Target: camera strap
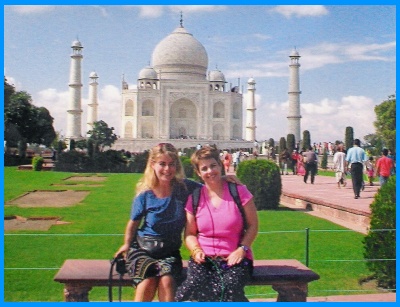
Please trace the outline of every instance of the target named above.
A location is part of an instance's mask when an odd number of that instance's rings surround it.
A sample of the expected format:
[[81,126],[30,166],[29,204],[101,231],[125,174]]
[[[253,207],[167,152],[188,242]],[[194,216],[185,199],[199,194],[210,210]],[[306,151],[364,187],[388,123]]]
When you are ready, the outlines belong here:
[[113,271],[115,266],[116,268],[117,273],[118,271],[119,277],[118,293],[119,295],[119,302],[121,302],[122,292],[122,280],[123,276],[126,272],[125,265],[125,260],[121,257],[116,257],[111,260],[108,283],[108,290],[109,302],[113,302],[113,294],[112,290],[113,276]]

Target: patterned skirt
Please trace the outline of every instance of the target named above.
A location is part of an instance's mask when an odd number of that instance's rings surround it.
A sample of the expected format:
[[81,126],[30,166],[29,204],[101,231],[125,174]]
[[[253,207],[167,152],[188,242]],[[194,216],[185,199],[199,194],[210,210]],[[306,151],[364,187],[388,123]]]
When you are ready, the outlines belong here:
[[253,266],[252,260],[245,258],[240,264],[229,267],[226,262],[221,258],[213,259],[206,257],[207,261],[202,264],[195,263],[191,257],[189,261],[187,276],[186,280],[178,287],[175,300],[179,302],[186,301],[209,302],[248,302],[248,299],[245,297],[244,288],[246,284],[251,277]]
[[135,287],[142,281],[147,278],[154,277],[160,277],[169,274],[171,274],[178,284],[182,281],[182,259],[179,250],[174,251],[164,257],[159,259],[150,257],[147,252],[139,248],[135,241],[130,248],[126,260],[126,267],[128,274],[131,278]]

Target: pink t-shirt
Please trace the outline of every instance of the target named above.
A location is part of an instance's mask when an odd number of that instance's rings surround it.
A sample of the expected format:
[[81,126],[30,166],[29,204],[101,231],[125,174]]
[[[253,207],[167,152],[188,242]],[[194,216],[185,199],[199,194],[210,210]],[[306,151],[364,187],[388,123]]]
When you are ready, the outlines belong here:
[[[199,202],[196,214],[196,219],[198,230],[198,242],[207,256],[227,256],[238,247],[243,226],[243,219],[240,212],[229,191],[228,184],[224,181],[223,200],[219,207],[215,208],[211,203],[204,185],[201,189]],[[237,185],[238,189],[238,194],[244,207],[253,197],[245,185]],[[189,213],[193,213],[192,197],[190,196],[186,204],[186,209]],[[246,256],[250,259],[254,259],[250,250]]]

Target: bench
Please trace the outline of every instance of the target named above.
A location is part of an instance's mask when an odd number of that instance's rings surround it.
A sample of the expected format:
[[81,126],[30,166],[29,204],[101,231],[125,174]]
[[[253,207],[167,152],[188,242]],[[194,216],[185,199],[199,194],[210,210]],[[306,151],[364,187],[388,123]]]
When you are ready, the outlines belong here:
[[[291,259],[283,260],[254,260],[254,268],[253,277],[248,285],[271,285],[274,290],[278,292],[277,302],[306,302],[308,290],[308,282],[320,279],[319,275],[298,261]],[[92,260],[70,259],[65,261],[61,268],[54,277],[54,281],[64,284],[64,300],[67,302],[89,302],[89,291],[94,287],[107,287],[109,283],[110,260]],[[120,282],[119,275],[114,269],[113,276],[112,285],[132,286],[132,283],[126,273]],[[184,271],[187,267],[187,261],[184,261]]]

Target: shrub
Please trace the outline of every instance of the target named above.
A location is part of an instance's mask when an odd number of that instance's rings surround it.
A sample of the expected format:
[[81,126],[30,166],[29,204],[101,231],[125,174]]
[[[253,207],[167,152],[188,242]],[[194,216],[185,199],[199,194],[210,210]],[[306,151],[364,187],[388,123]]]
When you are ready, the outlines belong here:
[[194,171],[193,167],[191,163],[191,159],[189,157],[185,156],[181,156],[180,158],[184,171],[185,174],[187,178],[193,178],[194,172]]
[[36,156],[32,158],[32,169],[35,171],[41,171],[43,166],[44,160],[44,158],[39,156]]
[[74,150],[71,151],[59,153],[57,161],[55,163],[54,171],[75,172],[90,172],[90,170],[87,170],[87,166],[89,158],[90,157],[86,156],[83,152],[78,152]]
[[369,232],[363,241],[364,247],[364,259],[389,259],[380,261],[367,261],[366,263],[369,270],[374,274],[371,276],[377,280],[378,286],[390,289],[396,289],[396,261],[391,259],[396,259],[396,199],[396,177],[392,176],[385,185],[382,186],[377,193],[371,206],[371,219]]
[[328,156],[327,151],[325,148],[324,150],[321,162],[321,168],[325,170],[327,169],[328,161]]
[[126,162],[121,151],[111,150],[106,151],[94,153],[93,158],[88,160],[91,160],[92,164],[88,163],[88,171],[99,172],[118,173],[122,173],[127,172]]
[[149,154],[149,151],[145,151],[141,153],[134,153],[132,154],[128,164],[129,171],[135,173],[144,173],[146,166]]
[[253,195],[255,204],[258,210],[269,209],[278,209],[280,199],[282,186],[279,168],[273,161],[257,159],[258,160],[246,160],[240,163],[237,170],[237,176],[243,184],[245,184]]

